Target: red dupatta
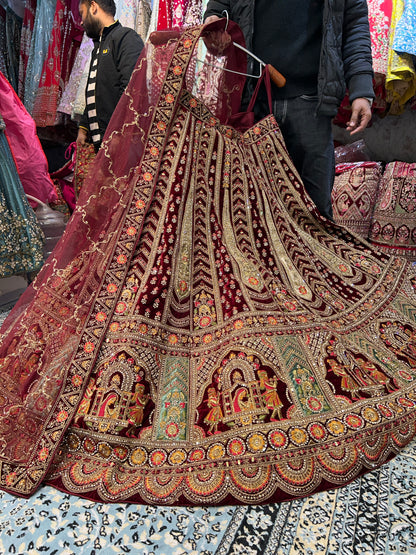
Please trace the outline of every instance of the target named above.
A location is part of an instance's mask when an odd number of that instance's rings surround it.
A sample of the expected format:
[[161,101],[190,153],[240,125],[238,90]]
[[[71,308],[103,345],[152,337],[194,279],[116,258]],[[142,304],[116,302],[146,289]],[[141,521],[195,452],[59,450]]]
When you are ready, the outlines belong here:
[[[200,37],[201,28],[192,28],[183,33],[167,31],[165,38],[159,34],[154,41],[162,45],[147,44],[138,61],[131,80],[108,126],[102,146],[82,190],[77,206],[61,239],[34,282],[24,293],[2,327],[0,381],[3,393],[0,406],[1,459],[0,486],[13,493],[29,496],[43,479],[66,430],[78,407],[106,330],[121,294],[121,287],[140,236],[143,222],[156,185],[159,161],[178,98],[177,91],[184,86],[186,71],[194,47]],[[225,76],[218,104],[218,116],[224,121],[231,112],[237,110],[243,81],[228,72]],[[245,68],[245,56],[237,49],[230,49],[229,64],[240,69]],[[241,30],[232,25],[229,32],[237,40],[242,41]],[[188,78],[191,86],[193,78],[191,74]]]

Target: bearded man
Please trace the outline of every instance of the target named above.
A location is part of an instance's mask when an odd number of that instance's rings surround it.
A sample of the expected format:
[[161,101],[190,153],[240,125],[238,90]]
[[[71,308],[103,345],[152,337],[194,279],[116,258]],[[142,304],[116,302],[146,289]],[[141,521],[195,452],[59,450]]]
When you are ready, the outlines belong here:
[[96,152],[99,149],[106,129],[116,106],[129,81],[135,65],[144,45],[140,36],[132,29],[123,26],[114,19],[116,11],[114,0],[80,0],[79,9],[83,27],[88,37],[92,38],[94,42],[86,90],[86,106],[79,125],[77,143],[83,146],[88,142],[93,142]]

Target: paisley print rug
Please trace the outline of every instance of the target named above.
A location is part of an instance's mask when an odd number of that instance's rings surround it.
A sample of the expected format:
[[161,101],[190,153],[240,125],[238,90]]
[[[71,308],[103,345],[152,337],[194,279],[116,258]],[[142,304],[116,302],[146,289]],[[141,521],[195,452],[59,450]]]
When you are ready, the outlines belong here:
[[416,509],[415,498],[416,476],[416,443],[414,442],[392,461],[339,489],[320,493],[302,500],[259,506],[191,507],[162,507],[127,504],[108,504],[92,502],[60,492],[48,486],[43,487],[29,499],[21,499],[0,491],[0,554],[5,555],[10,553],[26,555],[108,555],[128,553],[146,555],[351,555],[386,555],[395,554],[410,555],[416,552]]

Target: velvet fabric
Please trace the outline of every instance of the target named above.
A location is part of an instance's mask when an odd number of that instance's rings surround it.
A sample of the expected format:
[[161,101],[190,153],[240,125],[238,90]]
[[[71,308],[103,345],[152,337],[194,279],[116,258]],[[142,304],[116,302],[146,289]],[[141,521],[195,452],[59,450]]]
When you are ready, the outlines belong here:
[[[202,28],[154,34],[142,55],[106,133],[64,235],[31,288],[23,296],[2,327],[0,430],[0,487],[19,495],[30,495],[43,481],[63,490],[97,500],[179,505],[210,505],[280,501],[339,486],[389,459],[416,435],[416,373],[415,275],[410,264],[399,258],[390,258],[319,215],[307,196],[285,148],[279,128],[271,115],[242,132],[225,123],[239,107],[244,80],[224,71],[215,111],[210,111],[191,91],[194,73],[187,73]],[[230,46],[223,54],[232,68],[246,67],[240,51]],[[229,25],[233,40],[241,40],[239,28]]]

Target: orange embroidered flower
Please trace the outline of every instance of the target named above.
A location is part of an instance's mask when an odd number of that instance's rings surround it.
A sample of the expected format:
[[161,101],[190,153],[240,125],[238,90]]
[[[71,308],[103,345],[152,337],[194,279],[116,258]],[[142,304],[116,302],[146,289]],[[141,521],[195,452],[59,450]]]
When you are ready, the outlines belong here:
[[190,39],[185,39],[183,42],[183,46],[186,48],[190,48],[192,45],[192,40]]
[[243,328],[244,326],[244,322],[242,320],[238,320],[234,322],[234,329],[239,330]]
[[181,66],[178,65],[173,68],[173,73],[178,76],[182,74],[182,70]]
[[127,309],[127,304],[123,301],[119,301],[121,302],[117,303],[115,311],[116,311],[116,313],[120,314],[124,313]]
[[327,425],[327,426],[332,435],[338,436],[341,435],[345,433],[345,426],[341,421],[334,419],[330,421],[329,421]]
[[165,101],[169,104],[173,103],[175,99],[174,100],[174,96],[170,93],[168,93],[165,97]]
[[94,343],[90,342],[86,342],[84,346],[84,350],[86,353],[90,353],[94,350],[95,346]]
[[320,424],[319,423],[315,423],[310,426],[309,431],[311,435],[314,439],[319,440],[323,439],[326,435],[326,431],[324,427]]
[[115,293],[117,290],[117,285],[113,283],[109,283],[107,287],[107,292],[110,293]]
[[126,231],[127,235],[130,236],[134,236],[136,233],[137,232],[136,228],[131,226],[132,227],[129,227]]
[[145,324],[140,324],[139,327],[139,333],[144,335],[145,334],[146,334],[148,330],[148,326]]
[[48,457],[49,453],[49,449],[45,447],[39,451],[38,458],[41,461],[45,461]]
[[138,199],[140,200],[137,200],[135,205],[137,209],[142,210],[145,206],[145,201],[142,199]]
[[113,332],[113,333],[118,331],[119,327],[120,327],[118,322],[115,322],[111,323],[110,327],[110,331]]
[[175,422],[170,422],[166,427],[165,431],[166,435],[170,438],[172,438],[176,437],[179,433],[179,427],[177,423]]
[[195,108],[197,105],[198,104],[196,99],[195,98],[191,98],[189,102],[190,106],[193,108]]
[[203,460],[205,455],[203,450],[200,448],[196,448],[198,449],[195,449],[190,453],[189,458],[190,461],[196,461]]
[[117,262],[120,264],[125,264],[127,262],[127,258],[125,254],[122,254],[117,257]]
[[358,429],[362,427],[364,423],[361,417],[357,415],[351,414],[350,414],[346,416],[345,421],[348,426],[354,429]]
[[308,436],[304,429],[300,428],[294,428],[288,433],[290,433],[290,437],[295,444],[302,445],[308,442]]
[[143,175],[143,177],[144,181],[148,182],[152,181],[153,177],[153,175],[149,172],[145,172]]
[[165,462],[166,458],[166,454],[163,450],[158,450],[151,453],[150,458],[151,463],[155,466],[159,466],[163,464]]
[[155,146],[154,146],[150,148],[150,151],[151,155],[156,156],[159,154],[159,149]]
[[170,334],[168,338],[168,342],[172,345],[175,345],[178,341],[178,336],[175,334]]
[[65,422],[68,417],[68,412],[65,410],[61,410],[58,414],[56,420],[59,422]]
[[250,285],[257,286],[259,284],[259,280],[256,277],[252,276],[251,277],[250,276],[248,280],[250,284]]
[[162,121],[159,121],[157,124],[157,126],[158,130],[163,131],[166,129],[166,123]]
[[6,477],[6,485],[8,486],[12,486],[16,480],[17,474],[16,472],[10,472]]
[[188,290],[188,283],[184,280],[180,280],[179,284],[179,288],[180,292],[184,293],[185,292]]
[[76,387],[80,387],[83,382],[82,377],[78,374],[77,374],[73,376],[71,380],[73,386]]
[[258,433],[254,433],[248,440],[248,444],[250,449],[254,452],[258,452],[263,450],[265,448],[266,444],[266,440],[264,436],[262,434]]
[[239,456],[243,454],[245,450],[245,447],[243,443],[240,439],[234,439],[232,440],[231,440],[228,446],[228,450],[231,456]]
[[205,344],[209,344],[212,340],[212,334],[208,334],[203,337],[203,341]]
[[215,445],[211,446],[208,452],[208,458],[212,460],[217,460],[223,458],[225,454],[225,450],[223,446],[220,444],[213,444]]
[[178,465],[182,464],[185,460],[186,459],[186,455],[184,451],[182,450],[177,450],[173,451],[169,458],[169,462],[174,465]]
[[104,322],[106,320],[107,316],[105,312],[100,311],[100,312],[97,313],[96,317],[95,317],[98,322]]

